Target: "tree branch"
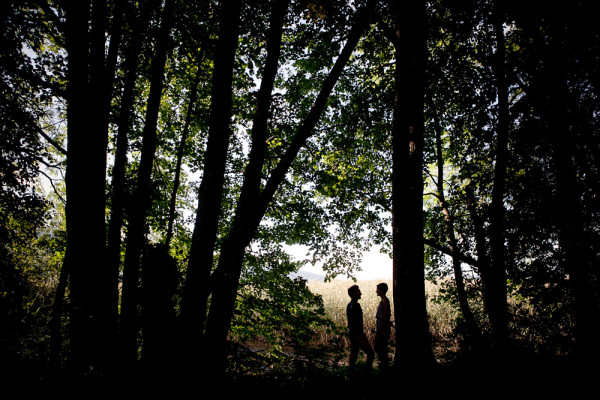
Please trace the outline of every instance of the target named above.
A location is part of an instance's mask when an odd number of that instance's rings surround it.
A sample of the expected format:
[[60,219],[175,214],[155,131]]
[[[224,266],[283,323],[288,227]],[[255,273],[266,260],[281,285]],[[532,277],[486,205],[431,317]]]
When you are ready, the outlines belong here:
[[[440,244],[431,239],[423,238],[423,241],[425,245],[429,246],[442,253],[451,256],[452,254],[451,250],[447,247]],[[476,259],[463,253],[459,252],[456,255],[460,261],[475,267],[478,267],[479,263]]]

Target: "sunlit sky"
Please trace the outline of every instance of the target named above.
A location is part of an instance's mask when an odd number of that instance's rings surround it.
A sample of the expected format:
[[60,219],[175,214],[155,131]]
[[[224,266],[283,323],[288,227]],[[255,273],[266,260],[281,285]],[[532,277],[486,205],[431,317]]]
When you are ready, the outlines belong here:
[[[379,248],[375,247],[369,251],[363,254],[361,265],[362,270],[354,273],[354,277],[359,280],[392,279],[392,260],[388,255],[380,253]],[[300,270],[323,275],[325,274],[319,265],[307,265]],[[299,249],[292,252],[295,257],[299,259],[303,258],[305,253]],[[347,276],[340,276],[336,279],[347,279]]]

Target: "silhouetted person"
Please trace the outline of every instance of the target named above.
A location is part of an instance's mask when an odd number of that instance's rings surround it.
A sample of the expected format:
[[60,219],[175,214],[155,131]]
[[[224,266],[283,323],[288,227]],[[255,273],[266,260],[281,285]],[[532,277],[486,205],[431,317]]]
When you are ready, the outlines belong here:
[[363,350],[367,357],[366,366],[368,371],[372,369],[374,358],[374,352],[364,332],[363,323],[363,316],[362,309],[358,301],[361,297],[362,293],[357,285],[353,285],[348,290],[348,294],[352,298],[346,309],[348,325],[350,345],[349,366],[349,373],[351,376],[354,372],[355,366],[358,356],[359,350]]
[[374,343],[374,348],[379,360],[380,367],[385,368],[389,367],[388,345],[391,333],[391,311],[390,302],[386,295],[388,290],[388,285],[385,283],[378,283],[376,290],[377,295],[381,298],[376,315],[376,333]]

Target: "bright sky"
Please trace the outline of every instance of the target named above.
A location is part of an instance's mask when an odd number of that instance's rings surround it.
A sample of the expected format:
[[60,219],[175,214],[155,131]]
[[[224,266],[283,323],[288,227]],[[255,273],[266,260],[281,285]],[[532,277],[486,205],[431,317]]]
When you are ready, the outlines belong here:
[[[388,255],[380,253],[378,247],[375,247],[363,255],[361,266],[362,270],[354,274],[355,278],[359,280],[392,279],[392,260]],[[301,271],[305,271],[325,275],[322,269],[317,265],[315,266],[309,265],[301,268]],[[299,259],[304,257],[304,252],[299,250],[298,253],[292,252]],[[336,278],[339,279],[347,279],[344,275]]]

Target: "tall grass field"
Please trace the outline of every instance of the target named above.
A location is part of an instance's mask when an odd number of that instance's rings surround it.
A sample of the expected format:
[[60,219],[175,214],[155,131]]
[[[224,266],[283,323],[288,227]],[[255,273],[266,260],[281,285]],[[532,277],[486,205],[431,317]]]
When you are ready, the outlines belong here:
[[[356,282],[348,280],[340,280],[336,279],[329,282],[324,282],[317,280],[309,280],[308,285],[311,291],[322,296],[326,314],[339,327],[343,328],[347,326],[346,307],[350,300],[347,289],[355,283],[361,288],[362,296],[359,301],[363,311],[364,328],[369,340],[373,343],[376,324],[376,314],[380,299],[376,294],[376,285],[382,282],[387,283],[389,289],[387,296],[390,300],[392,311],[392,319],[393,325],[391,339],[395,339],[395,329],[401,328],[401,324],[394,321],[393,297],[392,280],[360,280]],[[447,304],[431,301],[438,292],[438,287],[428,282],[426,286],[427,306],[431,334],[436,342],[443,342],[452,336],[457,311]],[[319,333],[319,342],[325,344],[330,338],[330,334],[324,329]],[[346,347],[350,344],[344,339]]]

